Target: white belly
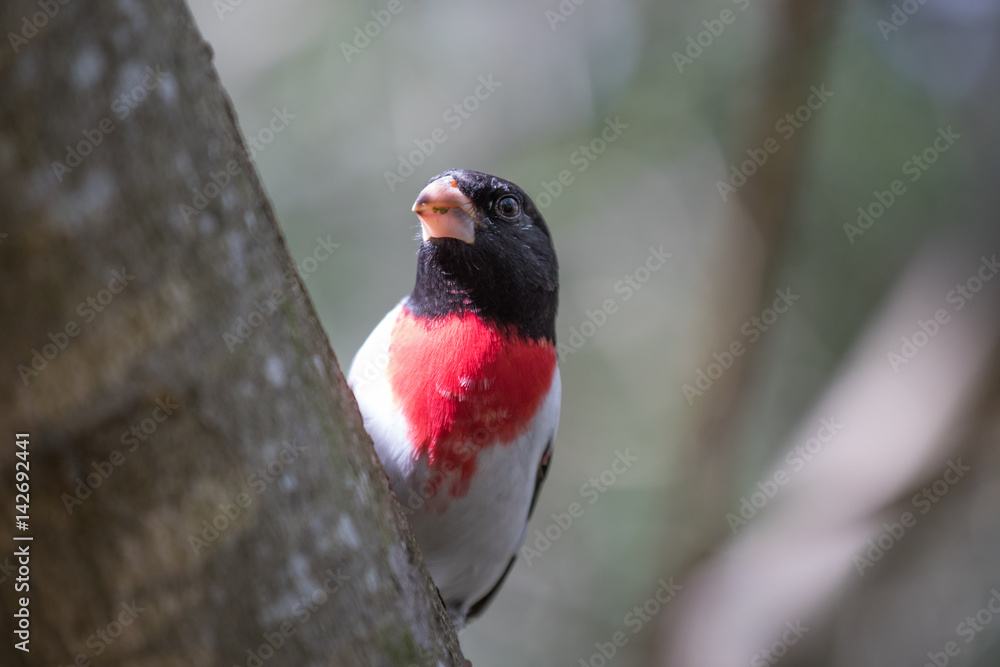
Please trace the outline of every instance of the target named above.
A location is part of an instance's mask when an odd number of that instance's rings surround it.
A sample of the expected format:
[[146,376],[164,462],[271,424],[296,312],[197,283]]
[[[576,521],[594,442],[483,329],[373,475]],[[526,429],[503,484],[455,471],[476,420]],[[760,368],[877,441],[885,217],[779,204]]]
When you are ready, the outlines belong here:
[[539,464],[549,442],[554,438],[559,415],[561,384],[557,367],[549,392],[527,431],[509,444],[492,443],[478,450],[475,472],[465,496],[452,498],[445,487],[434,492],[426,456],[414,461],[405,418],[395,407],[384,371],[390,333],[399,310],[398,306],[385,317],[359,351],[351,365],[347,379],[355,393],[365,424],[389,478],[392,487],[407,516],[430,572],[446,603],[466,611],[493,587],[522,543]]

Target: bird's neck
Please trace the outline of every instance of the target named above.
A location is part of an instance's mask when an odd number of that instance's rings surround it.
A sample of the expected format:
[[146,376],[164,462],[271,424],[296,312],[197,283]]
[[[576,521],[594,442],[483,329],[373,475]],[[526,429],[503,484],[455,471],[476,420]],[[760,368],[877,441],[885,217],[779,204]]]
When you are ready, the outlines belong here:
[[426,318],[437,318],[455,315],[473,314],[498,329],[511,331],[526,339],[555,342],[555,319],[558,299],[557,284],[543,284],[526,269],[515,266],[501,267],[472,254],[462,242],[448,239],[443,243],[423,243],[418,253],[417,270],[414,288],[408,300],[408,307],[415,316]]

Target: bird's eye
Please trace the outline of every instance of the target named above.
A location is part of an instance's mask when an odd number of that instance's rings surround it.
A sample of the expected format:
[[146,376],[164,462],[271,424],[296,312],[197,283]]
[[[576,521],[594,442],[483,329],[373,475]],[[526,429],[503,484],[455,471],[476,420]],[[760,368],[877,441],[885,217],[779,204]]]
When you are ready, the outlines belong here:
[[516,198],[512,196],[506,196],[497,201],[497,210],[502,217],[509,218],[514,218],[520,213],[520,206]]

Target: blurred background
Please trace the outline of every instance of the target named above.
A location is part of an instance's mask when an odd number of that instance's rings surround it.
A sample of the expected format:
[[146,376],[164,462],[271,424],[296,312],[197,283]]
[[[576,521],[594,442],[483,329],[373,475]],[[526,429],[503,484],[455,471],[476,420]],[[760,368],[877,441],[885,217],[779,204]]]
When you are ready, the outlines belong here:
[[[998,665],[1000,659],[1000,479],[998,400],[1000,148],[1000,3],[995,0],[619,2],[571,0],[520,3],[305,0],[200,0],[192,4],[289,243],[343,369],[379,319],[412,287],[419,225],[409,206],[429,177],[454,166],[493,173],[522,185],[542,208],[559,252],[562,287],[558,324],[564,396],[555,460],[513,575],[486,615],[462,634],[462,646],[474,665],[662,665],[694,667],[741,665]],[[321,240],[340,245],[327,261],[309,260]]]

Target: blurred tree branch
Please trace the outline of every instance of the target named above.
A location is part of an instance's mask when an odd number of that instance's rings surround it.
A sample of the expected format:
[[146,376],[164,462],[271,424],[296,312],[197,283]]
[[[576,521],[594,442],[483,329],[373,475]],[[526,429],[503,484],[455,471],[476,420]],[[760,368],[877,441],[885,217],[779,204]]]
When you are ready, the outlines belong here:
[[[964,173],[964,207],[925,213],[943,233],[923,241],[920,253],[855,338],[833,379],[788,435],[769,449],[774,458],[758,477],[764,486],[789,467],[784,456],[809,439],[821,417],[833,415],[846,425],[845,434],[763,508],[751,508],[753,523],[727,532],[725,513],[762,488],[737,479],[740,441],[736,427],[749,403],[756,409],[787,396],[777,392],[763,401],[752,394],[764,384],[749,375],[752,354],[745,355],[713,386],[692,445],[694,505],[699,508],[696,565],[685,574],[685,592],[664,618],[660,664],[734,664],[777,641],[789,620],[802,618],[816,629],[781,661],[793,665],[876,665],[892,656],[900,665],[923,661],[955,636],[955,623],[981,606],[995,584],[995,494],[997,474],[997,361],[1000,350],[997,285],[989,276],[996,249],[996,121],[985,110],[995,108],[995,77],[982,77],[965,119],[947,117],[971,141],[979,168]],[[805,131],[784,145],[739,193],[751,223],[735,231],[730,275],[724,284],[736,295],[725,302],[725,324],[736,325],[761,309],[760,294],[791,261],[780,256],[795,204]],[[793,95],[819,81],[821,48],[794,28],[795,19],[788,21],[789,39],[808,54],[802,58],[789,51],[766,69],[775,73],[760,119],[766,135],[775,119],[797,103]],[[927,332],[927,319],[944,306],[952,318],[917,357],[896,373],[885,354]],[[913,499],[932,484],[941,493],[943,474],[954,474],[960,458],[965,467],[960,484],[929,504],[926,518]],[[959,313],[943,298],[952,288],[982,278],[974,302]],[[983,637],[961,664],[996,664],[997,643]],[[828,24],[814,36],[821,43],[832,35],[836,12],[830,6],[818,14]],[[920,521],[901,541],[895,525],[907,511]],[[796,85],[773,84],[810,62],[814,76],[796,75]],[[815,3],[784,3],[786,16],[819,8]],[[886,525],[896,530],[890,551],[882,554],[871,543],[887,544]],[[961,34],[964,39],[985,38],[988,32],[966,16],[976,29]],[[893,231],[896,240],[921,238],[912,228]],[[725,327],[715,349],[739,337]],[[870,553],[879,562],[858,572]],[[814,307],[836,310],[840,304],[817,302]],[[813,251],[794,262],[817,257]],[[935,76],[954,76],[942,68]],[[932,52],[931,39],[920,46]]]
[[[765,293],[780,255],[785,231],[791,218],[798,177],[805,159],[809,128],[807,123],[789,139],[781,139],[780,147],[739,191],[738,199],[730,199],[742,209],[732,216],[732,229],[723,251],[727,257],[715,264],[722,268],[717,297],[718,336],[705,353],[728,349],[732,341],[741,340],[740,326],[761,311]],[[834,34],[841,2],[785,0],[773,4],[772,10],[778,17],[773,23],[760,103],[750,123],[752,135],[746,146],[759,147],[775,135],[775,123],[804,103],[813,85],[821,85],[828,45]],[[713,384],[695,416],[689,455],[694,472],[690,477],[700,514],[691,524],[709,528],[701,544],[708,550],[724,533],[725,525],[715,520],[727,500],[714,493],[716,489],[733,487],[728,480],[733,472],[734,425],[744,402],[749,373],[756,351],[750,346]],[[747,155],[740,149],[732,162],[739,163]]]

